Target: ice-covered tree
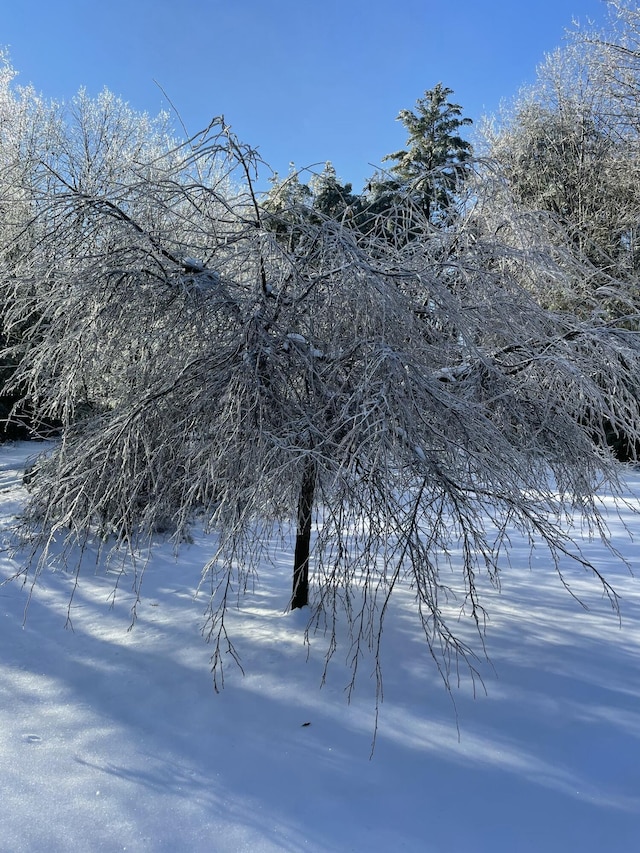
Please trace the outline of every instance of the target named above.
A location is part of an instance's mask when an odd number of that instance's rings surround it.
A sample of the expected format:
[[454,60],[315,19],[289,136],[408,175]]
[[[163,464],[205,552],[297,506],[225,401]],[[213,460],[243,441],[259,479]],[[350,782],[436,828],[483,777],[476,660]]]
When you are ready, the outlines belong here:
[[[5,277],[11,277],[38,240],[38,233],[33,221],[35,164],[45,143],[50,109],[30,87],[20,87],[15,84],[17,75],[5,53],[0,52],[0,229],[2,236],[0,251],[0,266]],[[3,358],[0,367],[0,440],[27,436],[26,426],[30,413],[16,405],[21,395],[17,387],[9,392],[1,390],[12,374],[19,356],[15,355]],[[7,304],[0,300],[0,339],[3,347],[11,346],[19,350],[25,326],[32,322],[34,318],[24,318],[23,324],[13,324],[10,335],[3,318]]]
[[[14,382],[40,417],[61,423],[61,440],[29,472],[31,495],[21,527],[32,551],[24,576],[36,579],[55,556],[80,576],[84,546],[94,540],[114,554],[137,553],[162,531],[182,541],[196,521],[214,533],[211,560],[203,570],[211,596],[206,633],[214,644],[214,672],[220,674],[225,650],[233,650],[224,615],[289,530],[295,543],[290,607],[310,604],[317,620],[325,618],[334,652],[338,620],[347,619],[353,675],[367,646],[377,655],[390,599],[398,588],[411,590],[425,642],[445,677],[457,658],[469,654],[446,602],[451,587],[458,587],[461,611],[483,630],[482,575],[499,584],[501,554],[515,525],[557,557],[572,550],[564,513],[578,506],[595,532],[603,532],[595,484],[616,479],[618,470],[606,447],[602,416],[635,438],[639,435],[640,342],[636,333],[595,316],[582,318],[543,307],[540,296],[550,284],[572,288],[582,261],[547,233],[545,221],[514,206],[503,182],[488,180],[474,188],[474,201],[444,229],[432,227],[430,211],[394,212],[393,222],[408,229],[391,241],[376,227],[364,233],[333,217],[309,217],[306,205],[262,206],[254,188],[255,155],[220,122],[179,147],[144,146],[107,180],[82,181],[86,148],[69,137],[39,164],[48,182],[31,218],[41,234],[19,268],[0,280],[10,329],[36,315]],[[296,233],[295,241],[282,240],[280,227]]]
[[611,93],[593,47],[574,44],[549,56],[539,68],[537,83],[526,89],[502,119],[502,123],[488,131],[490,157],[500,165],[518,201],[529,210],[545,211],[559,221],[578,249],[602,275],[588,277],[582,297],[591,300],[595,289],[606,284],[607,276],[635,275],[638,261],[636,233],[640,200],[637,168],[638,138],[627,126],[623,127],[612,113]]
[[312,177],[310,183],[313,196],[312,203],[313,209],[321,215],[344,221],[351,221],[355,218],[362,203],[361,198],[353,193],[352,183],[342,183],[338,177],[335,168],[331,162],[327,162],[322,172]]
[[[488,151],[492,168],[498,167],[519,205],[528,212],[547,217],[558,226],[556,242],[562,246],[568,238],[585,263],[571,288],[550,286],[545,298],[546,306],[560,308],[588,318],[599,312],[612,322],[629,328],[637,324],[638,302],[637,278],[640,267],[638,224],[640,213],[640,126],[632,116],[640,88],[640,64],[637,60],[638,18],[634,4],[616,2],[608,4],[614,13],[607,33],[576,30],[568,45],[547,56],[539,68],[536,82],[523,90],[520,97],[503,114],[499,123],[488,126]],[[619,429],[609,429],[609,439],[621,457],[628,456],[629,440]]]
[[399,194],[404,195],[406,208],[409,199],[427,221],[442,224],[447,222],[454,201],[457,188],[469,173],[472,155],[472,144],[461,135],[462,128],[471,124],[471,119],[463,117],[461,106],[450,101],[452,90],[439,83],[434,88],[425,92],[424,96],[416,101],[415,111],[402,109],[396,119],[402,123],[408,134],[404,148],[383,157],[383,162],[393,162],[386,173],[379,173],[371,179],[369,191],[374,209],[382,209]]

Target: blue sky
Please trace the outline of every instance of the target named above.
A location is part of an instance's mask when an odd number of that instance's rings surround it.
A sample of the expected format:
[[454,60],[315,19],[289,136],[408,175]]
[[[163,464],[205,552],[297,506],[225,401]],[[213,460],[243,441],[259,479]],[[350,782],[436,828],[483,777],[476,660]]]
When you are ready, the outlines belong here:
[[302,0],[208,0],[114,0],[98,3],[76,0],[38,0],[5,4],[0,23],[0,45],[7,47],[21,83],[31,83],[48,98],[69,98],[83,85],[93,95],[106,86],[137,109],[155,113],[168,106],[154,79],[165,89],[191,133],[203,128],[212,116],[222,113],[242,140],[256,147],[272,167],[286,174],[290,160],[300,167],[331,159],[341,177],[359,190],[383,155],[404,145],[404,133],[395,119],[400,108],[411,108],[424,91],[441,81],[452,89],[465,114],[476,121],[485,113],[495,111],[501,99],[513,96],[521,84],[534,80],[536,66],[546,53],[560,45],[572,20],[604,22],[607,8],[603,0],[537,0],[525,4],[512,0],[456,0],[404,0],[400,4],[373,0],[325,0],[313,3]]

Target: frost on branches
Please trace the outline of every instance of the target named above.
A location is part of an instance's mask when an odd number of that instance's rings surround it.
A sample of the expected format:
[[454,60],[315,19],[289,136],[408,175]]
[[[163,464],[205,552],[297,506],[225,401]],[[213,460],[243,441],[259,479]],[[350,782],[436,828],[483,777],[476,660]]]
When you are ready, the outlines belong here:
[[578,506],[592,530],[606,536],[594,490],[597,482],[616,480],[617,465],[605,446],[610,427],[638,440],[640,353],[635,317],[614,325],[595,309],[589,317],[545,310],[545,293],[573,288],[589,271],[560,242],[545,219],[520,212],[491,171],[477,177],[447,228],[435,228],[418,210],[387,210],[379,227],[360,230],[347,221],[309,215],[304,201],[275,212],[266,211],[254,186],[256,155],[235,140],[222,120],[186,144],[171,145],[158,129],[140,139],[121,104],[90,104],[90,128],[79,112],[54,125],[57,135],[18,176],[26,214],[17,251],[2,250],[2,301],[7,350],[18,366],[10,382],[35,424],[57,424],[61,438],[30,472],[30,497],[20,528],[34,556],[23,572],[34,581],[55,556],[78,573],[84,544],[135,553],[160,532],[184,541],[195,521],[216,533],[211,560],[202,570],[212,593],[205,632],[214,644],[213,667],[220,676],[223,651],[233,650],[224,615],[288,524],[296,536],[291,607],[309,605],[336,638],[336,619],[348,620],[354,673],[362,649],[377,651],[390,597],[397,587],[411,589],[426,641],[446,679],[452,660],[470,654],[442,606],[450,583],[463,588],[463,610],[482,630],[484,614],[478,579],[499,583],[499,555],[516,527],[557,556],[573,551],[563,514]]

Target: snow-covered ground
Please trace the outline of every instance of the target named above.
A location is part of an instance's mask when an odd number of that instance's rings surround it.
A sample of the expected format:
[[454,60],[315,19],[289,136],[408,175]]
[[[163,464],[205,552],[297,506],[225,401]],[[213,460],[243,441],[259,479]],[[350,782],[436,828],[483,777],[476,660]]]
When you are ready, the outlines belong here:
[[[322,689],[323,638],[305,648],[299,615],[285,614],[290,553],[274,566],[265,565],[258,587],[231,621],[246,676],[229,666],[224,692],[215,694],[209,670],[210,649],[200,636],[205,600],[193,596],[211,542],[199,536],[174,560],[169,546],[159,546],[147,571],[137,625],[129,632],[132,599],[126,581],[112,609],[109,602],[114,579],[102,570],[86,569],[72,609],[73,630],[64,629],[72,578],[59,572],[42,575],[23,625],[27,591],[16,582],[0,586],[0,850],[94,853],[164,851],[168,853],[311,851],[318,853],[415,851],[421,853],[573,853],[614,853],[640,850],[640,590],[637,581],[596,542],[584,545],[621,595],[622,626],[594,583],[569,569],[572,589],[583,596],[586,611],[563,589],[543,553],[529,565],[526,549],[515,542],[501,595],[491,593],[488,647],[492,665],[481,666],[487,692],[475,695],[468,677],[452,690],[458,715],[406,614],[402,595],[385,632],[385,690],[375,752],[370,756],[374,717],[374,687],[364,668],[350,705],[344,699],[345,672],[339,654]],[[0,513],[5,523],[16,511],[22,498],[20,470],[33,445],[0,447]],[[637,568],[637,547],[612,518],[615,542]],[[0,578],[10,577],[18,564],[0,554]],[[630,491],[640,496],[640,473],[627,475]],[[640,520],[624,510],[631,527],[640,530]]]

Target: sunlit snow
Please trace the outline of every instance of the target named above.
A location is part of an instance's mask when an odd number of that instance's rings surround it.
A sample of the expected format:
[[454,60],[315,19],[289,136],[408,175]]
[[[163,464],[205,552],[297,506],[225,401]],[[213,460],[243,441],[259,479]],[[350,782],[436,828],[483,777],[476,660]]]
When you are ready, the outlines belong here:
[[[501,593],[488,591],[487,661],[478,664],[487,694],[463,672],[448,696],[410,618],[411,597],[400,595],[384,635],[384,692],[375,751],[370,759],[375,716],[371,660],[363,663],[350,705],[343,690],[349,676],[339,652],[324,687],[320,688],[325,640],[319,635],[305,648],[302,614],[286,614],[291,553],[262,568],[259,584],[229,620],[246,675],[229,663],[223,692],[215,694],[209,669],[210,650],[201,636],[205,598],[193,597],[212,542],[200,535],[174,559],[170,545],[159,545],[147,570],[136,625],[130,630],[133,597],[126,577],[112,607],[113,575],[87,562],[70,613],[72,628],[65,628],[72,575],[44,573],[23,619],[29,590],[16,581],[0,586],[0,850],[15,853],[37,851],[211,853],[298,853],[396,853],[497,853],[611,853],[640,850],[640,599],[638,583],[598,542],[583,545],[621,594],[621,625],[594,581],[567,565],[568,580],[588,611],[565,591],[543,552],[531,560],[524,543],[514,542]],[[22,501],[21,470],[33,444],[0,446],[0,510],[6,527]],[[615,544],[637,568],[637,548],[614,515],[610,523]],[[636,506],[640,503],[640,472],[624,474]],[[19,566],[4,549],[0,564],[2,578],[9,578]],[[640,521],[624,508],[622,517],[637,531]]]

